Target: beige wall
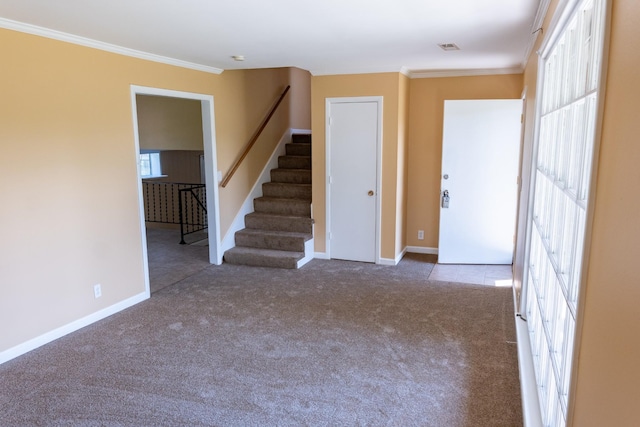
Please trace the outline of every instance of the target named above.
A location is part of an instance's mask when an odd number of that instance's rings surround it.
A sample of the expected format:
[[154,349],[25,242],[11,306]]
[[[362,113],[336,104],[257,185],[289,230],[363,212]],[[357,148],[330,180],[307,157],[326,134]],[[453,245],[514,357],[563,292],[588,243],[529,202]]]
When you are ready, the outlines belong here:
[[640,88],[637,72],[640,67],[640,3],[628,0],[614,0],[609,64],[595,202],[591,249],[586,286],[584,293],[583,324],[575,396],[575,414],[573,426],[637,426],[640,419],[640,332],[640,273],[636,265],[640,257],[640,153],[638,112],[640,108]]
[[158,96],[138,95],[136,97],[139,137],[140,149],[169,150],[203,150],[203,139],[202,124],[201,101],[195,100]]
[[407,245],[406,241],[407,231],[407,220],[408,182],[408,155],[409,133],[409,114],[410,92],[410,79],[404,75],[399,75],[399,82],[398,123],[398,144],[397,167],[396,204],[396,232],[395,253],[396,257],[404,251]]
[[[438,248],[440,182],[441,167],[444,99],[510,99],[520,98],[522,91],[522,74],[469,77],[435,78],[411,79],[410,84],[408,169],[407,232],[407,245],[428,248]],[[424,230],[424,240],[417,239],[418,230]]]
[[154,182],[167,182],[182,183],[203,184],[201,170],[201,157],[205,153],[201,150],[165,150],[160,153],[162,172],[167,177],[151,179]]
[[[5,201],[0,210],[0,233],[2,240],[0,263],[0,324],[8,325],[0,335],[0,353],[144,292],[144,279],[137,185],[137,178],[130,84],[214,95],[218,167],[223,172],[227,170],[290,78],[288,69],[225,72],[217,75],[141,60],[18,32],[0,29],[0,43],[3,47],[0,86],[0,145],[0,193]],[[223,235],[243,202],[276,143],[290,124],[290,110],[305,102],[305,95],[286,102],[230,185],[220,192],[221,231]],[[296,85],[310,84],[310,74],[296,72]],[[102,284],[102,298],[93,299],[93,284]],[[296,120],[296,125],[304,126],[303,112]]]
[[[5,325],[0,336],[0,352],[145,291],[138,207],[136,156],[133,137],[130,84],[140,84],[210,94],[215,81],[213,75],[143,61],[7,30],[0,30],[0,43],[3,47],[0,114],[1,120],[0,192],[5,200],[0,211],[0,234],[2,238],[2,253],[0,257],[0,324]],[[93,299],[93,284],[102,283],[102,298]]]
[[396,241],[397,225],[404,213],[397,211],[399,160],[399,123],[400,73],[381,73],[379,74],[316,76],[312,78],[311,106],[313,139],[312,158],[313,204],[313,214],[315,221],[315,250],[322,253],[326,251],[326,163],[325,106],[326,98],[341,97],[383,96],[382,174],[381,258],[394,259],[397,254]]
[[291,88],[282,103],[229,183],[225,188],[220,187],[220,209],[222,237],[226,233],[249,192],[253,186],[278,142],[288,128],[303,129],[310,129],[310,87],[311,75],[307,71],[289,68],[278,68],[274,69],[244,70],[225,71],[220,77],[223,82],[216,93],[215,101],[216,131],[218,151],[218,167],[224,177],[242,153],[256,131],[288,84]]
[[289,73],[289,84],[291,85],[290,96],[291,109],[290,110],[290,126],[295,129],[311,130],[311,75],[308,71],[293,67],[288,69]]
[[[226,71],[220,76],[225,81],[217,93],[215,106],[218,167],[224,177],[231,168],[235,160],[239,158],[253,135],[279,97],[289,82],[287,69],[267,69],[263,70],[244,70]],[[278,141],[288,127],[290,110],[289,97],[281,105],[260,137],[231,180],[225,188],[220,187],[220,212],[222,237],[227,230],[259,175]]]

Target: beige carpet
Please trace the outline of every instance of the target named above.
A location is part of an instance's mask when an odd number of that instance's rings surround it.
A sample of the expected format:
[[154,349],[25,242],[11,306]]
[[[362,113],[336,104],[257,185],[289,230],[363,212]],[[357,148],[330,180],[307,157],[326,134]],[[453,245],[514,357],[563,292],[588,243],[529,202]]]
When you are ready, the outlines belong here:
[[521,414],[511,290],[506,288],[427,281],[435,259],[422,255],[408,255],[397,268],[350,262],[314,260],[299,271],[223,265],[209,266],[157,292],[149,300],[0,366],[0,426],[483,426],[520,426]]

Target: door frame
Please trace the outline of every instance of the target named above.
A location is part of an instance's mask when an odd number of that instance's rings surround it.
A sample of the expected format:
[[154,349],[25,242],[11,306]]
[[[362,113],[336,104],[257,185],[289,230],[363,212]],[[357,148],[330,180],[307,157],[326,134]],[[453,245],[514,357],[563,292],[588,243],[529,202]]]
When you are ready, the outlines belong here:
[[325,99],[325,138],[326,142],[325,147],[325,168],[326,174],[325,178],[326,198],[325,202],[326,212],[326,241],[325,245],[327,258],[331,260],[331,247],[330,243],[331,231],[331,131],[331,105],[336,104],[373,102],[377,104],[377,129],[376,152],[376,183],[375,194],[376,200],[375,217],[375,264],[381,264],[380,248],[382,201],[382,144],[383,96],[365,96],[363,97],[334,97]]
[[217,157],[215,133],[214,99],[211,95],[132,85],[130,86],[135,148],[135,157],[137,168],[137,180],[139,211],[141,230],[141,239],[146,292],[148,297],[150,293],[149,272],[143,192],[139,158],[140,145],[136,95],[143,95],[160,96],[195,100],[199,100],[201,104],[203,143],[206,175],[205,180],[207,203],[208,236],[209,244],[209,263],[218,265],[222,264],[222,256],[220,234],[220,223]]

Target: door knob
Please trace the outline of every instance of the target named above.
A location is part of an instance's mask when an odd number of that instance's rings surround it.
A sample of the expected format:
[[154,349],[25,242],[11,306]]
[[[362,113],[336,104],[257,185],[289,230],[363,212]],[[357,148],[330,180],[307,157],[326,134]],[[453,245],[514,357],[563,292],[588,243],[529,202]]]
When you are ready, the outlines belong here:
[[368,196],[372,196],[374,195],[374,191],[373,190],[369,190],[368,192]]

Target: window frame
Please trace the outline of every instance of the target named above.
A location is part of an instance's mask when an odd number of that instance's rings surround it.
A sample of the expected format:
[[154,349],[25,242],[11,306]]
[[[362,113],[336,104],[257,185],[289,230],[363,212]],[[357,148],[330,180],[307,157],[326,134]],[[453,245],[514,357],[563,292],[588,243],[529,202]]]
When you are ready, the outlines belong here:
[[[159,150],[141,150],[138,158],[140,171],[140,175],[142,179],[149,179],[166,177],[167,175],[162,175],[162,170],[161,155]],[[142,164],[146,161],[142,159],[146,155],[149,165],[150,174],[144,174]]]
[[[563,338],[564,349],[571,352],[571,358],[563,360],[547,348],[549,361],[544,370],[538,366],[536,372],[536,385],[542,418],[550,425],[571,425],[574,411],[575,381],[584,307],[584,289],[586,284],[597,175],[597,170],[606,82],[611,12],[611,0],[566,0],[558,5],[550,26],[551,30],[543,42],[539,54],[537,81],[538,90],[535,115],[534,142],[531,164],[531,174],[526,233],[522,296],[520,303],[520,313],[526,313],[531,299],[535,297],[538,304],[541,295],[533,292],[546,292],[555,301],[561,291],[568,300],[575,297],[574,305],[567,304],[570,314],[574,317],[575,325],[572,331],[566,324],[549,332],[549,328],[539,317],[540,313],[534,313],[528,317],[528,328],[537,327],[544,331],[538,337],[528,334],[532,353],[536,358],[536,348],[545,348],[551,336],[553,345],[559,345],[558,339]],[[574,122],[575,117],[562,114],[558,117],[549,114],[548,96],[560,97],[560,102],[555,105],[556,110],[575,105],[582,99],[588,99],[591,93],[587,87],[583,96],[575,96],[581,77],[581,73],[576,80],[565,65],[577,58],[582,64],[584,51],[582,44],[578,52],[571,52],[561,64],[564,87],[557,81],[545,81],[549,61],[559,43],[574,23],[574,16],[589,2],[601,6],[601,30],[594,45],[592,33],[592,53],[599,48],[600,61],[594,73],[584,75],[585,83],[590,80],[595,87],[594,120],[592,132],[582,136],[593,140],[590,153],[581,153],[590,157],[589,176],[580,171],[578,188],[566,178],[564,188],[555,187],[569,197],[578,200],[583,197],[584,221],[584,234],[572,236],[576,251],[570,257],[569,267],[573,269],[572,274],[579,276],[575,295],[561,285],[567,264],[562,252],[567,248],[560,248],[558,265],[542,269],[547,277],[560,283],[554,288],[537,291],[530,275],[531,259],[539,256],[540,250],[548,252],[548,248],[540,248],[541,242],[534,243],[536,197],[553,197],[540,189],[540,162],[557,159],[538,158],[542,147],[549,135],[544,134],[550,127],[541,125],[542,119],[563,121],[554,127],[565,133],[581,131]],[[554,375],[559,371],[567,373],[546,396],[540,392],[540,378]],[[554,311],[553,316],[562,318],[562,307],[556,304],[550,304]],[[581,255],[580,269],[572,263],[578,251]],[[558,392],[558,386],[561,392],[567,389],[568,395],[564,402]],[[555,405],[560,405],[560,411],[545,416],[545,411],[553,411]],[[575,146],[569,146],[565,154],[570,155]],[[581,193],[581,189],[588,182],[588,191]],[[551,208],[555,210],[560,207],[551,202]],[[574,167],[569,160],[569,175]],[[554,232],[553,223],[549,231]],[[564,205],[565,216],[568,208]],[[541,344],[540,339],[547,340]]]

